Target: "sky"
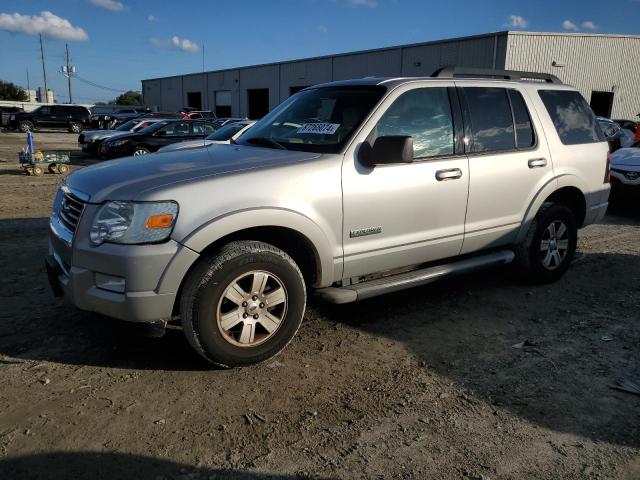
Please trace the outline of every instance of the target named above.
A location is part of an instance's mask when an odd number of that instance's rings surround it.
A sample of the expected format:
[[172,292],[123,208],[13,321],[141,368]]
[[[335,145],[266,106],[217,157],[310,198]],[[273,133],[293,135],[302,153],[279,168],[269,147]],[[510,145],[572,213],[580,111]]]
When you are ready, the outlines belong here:
[[68,101],[67,80],[59,71],[65,60],[65,44],[68,43],[78,78],[73,80],[74,102],[89,103],[114,99],[121,91],[141,89],[141,79],[197,72],[205,70],[212,70],[448,38],[506,30],[640,34],[640,0],[618,0],[612,3],[601,0],[548,0],[530,1],[516,0],[433,2],[426,0],[278,0],[204,1],[182,0],[167,1],[127,0],[1,0],[0,5],[0,79],[27,87],[27,70],[31,89],[44,85],[38,34],[43,33],[48,85],[61,103]]

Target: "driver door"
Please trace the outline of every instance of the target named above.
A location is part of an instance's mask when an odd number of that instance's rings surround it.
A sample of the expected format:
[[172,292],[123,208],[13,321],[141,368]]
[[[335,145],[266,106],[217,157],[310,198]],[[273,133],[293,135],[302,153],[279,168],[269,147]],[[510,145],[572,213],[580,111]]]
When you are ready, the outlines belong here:
[[366,127],[370,129],[366,142],[373,146],[376,137],[392,135],[412,136],[415,156],[412,163],[380,165],[373,167],[363,165],[355,154],[346,156],[343,165],[343,202],[344,220],[343,235],[344,257],[344,278],[351,278],[459,255],[462,247],[469,183],[468,159],[463,152],[460,113],[456,92],[445,83],[438,82],[438,86],[419,88],[406,86],[385,100],[380,109],[384,112],[376,119],[375,115]]

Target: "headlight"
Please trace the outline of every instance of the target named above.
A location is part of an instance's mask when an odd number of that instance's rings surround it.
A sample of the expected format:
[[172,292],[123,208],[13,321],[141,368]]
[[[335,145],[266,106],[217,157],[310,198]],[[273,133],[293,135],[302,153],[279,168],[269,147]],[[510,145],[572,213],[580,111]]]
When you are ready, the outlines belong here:
[[129,142],[129,140],[127,139],[123,139],[119,140],[115,140],[111,141],[108,143],[109,147],[116,147],[121,146]]
[[134,244],[157,243],[166,240],[171,233],[178,214],[178,206],[176,202],[170,201],[141,203],[120,201],[110,201],[103,205],[96,214],[90,233],[91,244],[98,245],[107,242],[125,244]]

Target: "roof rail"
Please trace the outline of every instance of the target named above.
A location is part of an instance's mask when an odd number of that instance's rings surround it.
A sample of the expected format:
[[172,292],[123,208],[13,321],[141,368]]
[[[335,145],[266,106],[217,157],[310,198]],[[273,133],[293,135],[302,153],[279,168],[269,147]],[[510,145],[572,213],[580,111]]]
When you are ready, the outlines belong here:
[[431,77],[442,78],[467,77],[477,77],[496,78],[508,80],[525,80],[529,79],[536,80],[541,80],[547,83],[562,84],[562,81],[554,75],[545,73],[517,71],[489,69],[466,67],[445,66],[437,70],[432,73]]

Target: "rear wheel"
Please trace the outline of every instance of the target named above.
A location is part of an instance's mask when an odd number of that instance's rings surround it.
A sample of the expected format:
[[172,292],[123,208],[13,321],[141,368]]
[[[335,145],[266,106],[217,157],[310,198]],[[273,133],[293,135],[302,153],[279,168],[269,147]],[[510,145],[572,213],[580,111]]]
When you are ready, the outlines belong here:
[[43,170],[42,167],[38,166],[34,166],[32,171],[34,176],[40,176],[43,174]]
[[48,172],[52,174],[58,173],[58,166],[54,163],[52,163],[48,165]]
[[540,210],[533,221],[524,242],[518,246],[516,263],[528,278],[536,282],[549,282],[557,280],[567,271],[574,256],[577,243],[577,227],[574,214],[568,207],[558,204],[546,203]]
[[18,127],[20,131],[25,133],[34,130],[34,125],[32,122],[28,121],[25,120],[20,122]]
[[140,146],[135,148],[133,152],[133,156],[137,156],[149,154],[151,152],[146,147],[142,147]]
[[70,122],[68,128],[69,132],[74,133],[80,133],[82,130],[82,126],[80,123],[76,122]]
[[68,166],[63,164],[59,164],[57,168],[58,173],[63,174],[68,172],[69,170]]
[[184,332],[190,344],[197,352],[211,363],[225,367],[237,367],[257,363],[272,357],[281,351],[293,337],[301,324],[306,302],[306,292],[303,277],[295,262],[283,251],[271,245],[255,241],[237,241],[225,245],[216,254],[204,259],[188,276],[181,299],[180,308]]

